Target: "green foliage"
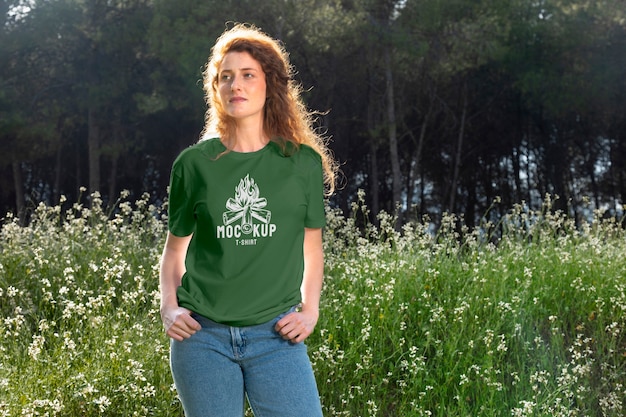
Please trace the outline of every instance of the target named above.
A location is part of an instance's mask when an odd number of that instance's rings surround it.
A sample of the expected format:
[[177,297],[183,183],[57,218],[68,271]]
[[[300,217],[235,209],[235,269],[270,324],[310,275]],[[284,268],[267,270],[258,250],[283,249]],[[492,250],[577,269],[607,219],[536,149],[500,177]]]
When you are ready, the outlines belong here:
[[[622,416],[626,410],[626,282],[626,236],[618,220],[596,212],[592,219],[578,225],[553,207],[553,200],[547,195],[541,210],[531,212],[521,203],[495,223],[485,220],[474,230],[448,214],[435,234],[428,219],[406,223],[400,232],[394,227],[397,219],[385,213],[378,214],[378,227],[364,220],[371,216],[361,192],[349,218],[329,208],[325,232],[326,278],[318,329],[307,341],[327,416],[548,416]],[[165,231],[163,208],[150,205],[146,194],[132,204],[124,193],[112,212],[104,212],[98,194],[94,194],[90,208],[62,201],[55,207],[38,206],[28,227],[19,226],[18,218],[6,217],[0,232],[0,416],[165,416],[182,415],[168,369],[168,343],[159,319],[158,264]]]
[[[578,195],[589,195],[599,208],[602,204],[620,205],[626,192],[621,173],[626,152],[620,140],[624,119],[622,108],[626,86],[623,74],[626,19],[622,1],[552,0],[530,2],[525,0],[172,0],[35,0],[27,2],[12,0],[0,4],[0,124],[0,168],[3,180],[0,204],[4,212],[33,200],[57,201],[61,193],[76,199],[79,184],[102,190],[105,177],[109,186],[102,198],[109,202],[123,188],[164,198],[171,161],[180,150],[199,139],[205,110],[200,74],[216,38],[233,21],[253,23],[285,43],[304,89],[304,98],[309,108],[323,112],[319,120],[348,180],[333,202],[347,208],[360,188],[367,188],[372,209],[393,211],[400,194],[405,217],[415,203],[421,214],[429,213],[437,223],[444,206],[464,215],[472,226],[496,194],[500,195],[508,208],[523,198],[536,208],[545,193],[558,194],[571,204],[573,215],[581,206]],[[387,83],[392,82],[394,95],[391,102]],[[18,3],[31,6],[16,13]],[[390,129],[389,117],[394,120],[396,130]]]
[[[313,339],[317,344],[312,353],[320,385],[332,387],[329,415],[448,415],[453,416],[622,415],[626,392],[622,383],[626,374],[624,326],[626,262],[623,258],[624,232],[613,219],[601,220],[601,215],[577,229],[562,213],[552,211],[549,196],[540,212],[529,212],[520,205],[496,225],[486,223],[475,230],[457,227],[459,218],[445,216],[442,227],[434,236],[421,223],[405,225],[402,235],[395,233],[388,215],[381,216],[381,229],[357,230],[352,219],[335,218],[331,211],[327,234],[327,275],[322,320]],[[495,245],[485,230],[503,231]]]
[[[157,267],[164,224],[159,218],[160,210],[147,204],[147,196],[136,202],[134,209],[128,201],[121,201],[114,213],[104,213],[98,195],[93,195],[91,209],[76,203],[63,212],[61,206],[49,207],[41,205],[36,209],[31,224],[25,228],[18,226],[17,219],[7,219],[1,230],[0,304],[3,320],[0,324],[3,340],[0,350],[0,415],[56,415],[71,416],[94,415],[150,415],[152,409],[171,416],[173,397],[161,394],[171,392],[171,382],[167,368],[153,365],[167,362],[167,344],[160,329],[156,285],[153,279]],[[148,398],[148,402],[136,402],[130,398]]]

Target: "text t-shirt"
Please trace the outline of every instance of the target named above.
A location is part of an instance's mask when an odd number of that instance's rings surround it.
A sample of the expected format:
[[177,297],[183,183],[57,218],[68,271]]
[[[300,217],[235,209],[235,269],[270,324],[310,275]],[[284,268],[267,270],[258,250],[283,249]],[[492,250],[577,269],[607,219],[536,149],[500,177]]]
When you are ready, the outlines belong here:
[[169,231],[176,236],[193,235],[186,257],[186,272],[177,291],[179,305],[219,323],[235,326],[248,326],[266,322],[301,301],[300,287],[303,275],[303,248],[304,228],[322,228],[325,224],[321,157],[311,148],[304,145],[289,155],[285,155],[277,144],[271,142],[259,151],[247,153],[229,152],[221,155],[226,149],[219,139],[209,139],[186,149],[176,158],[171,172],[169,206]]

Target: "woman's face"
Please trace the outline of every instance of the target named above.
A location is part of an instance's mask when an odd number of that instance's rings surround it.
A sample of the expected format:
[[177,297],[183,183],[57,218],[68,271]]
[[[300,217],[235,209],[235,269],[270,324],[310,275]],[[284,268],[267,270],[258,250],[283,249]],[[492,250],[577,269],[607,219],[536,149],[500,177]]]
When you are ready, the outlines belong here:
[[263,112],[266,99],[266,82],[265,75],[260,64],[247,52],[229,52],[224,57],[219,68],[218,77],[218,90],[219,98],[227,114],[239,121],[259,119],[258,121],[263,122]]

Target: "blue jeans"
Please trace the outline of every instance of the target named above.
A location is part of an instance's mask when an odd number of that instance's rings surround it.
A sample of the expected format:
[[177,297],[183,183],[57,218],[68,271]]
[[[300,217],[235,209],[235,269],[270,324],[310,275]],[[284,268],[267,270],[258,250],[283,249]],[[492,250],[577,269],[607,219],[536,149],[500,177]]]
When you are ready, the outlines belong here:
[[246,327],[232,327],[214,322],[196,314],[192,316],[201,324],[202,329],[188,339],[181,342],[171,341],[170,364],[177,391],[187,417],[240,417],[244,416],[245,395],[256,417],[322,417],[320,399],[305,343],[294,344],[284,340],[274,329],[275,323],[293,309],[264,324]]

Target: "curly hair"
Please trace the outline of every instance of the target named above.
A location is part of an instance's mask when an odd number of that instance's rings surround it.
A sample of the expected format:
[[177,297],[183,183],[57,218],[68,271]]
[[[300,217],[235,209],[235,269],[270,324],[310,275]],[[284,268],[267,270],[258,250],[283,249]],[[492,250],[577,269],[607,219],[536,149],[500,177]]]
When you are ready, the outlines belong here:
[[203,137],[214,134],[230,146],[234,143],[235,120],[227,115],[218,95],[218,75],[220,66],[226,54],[230,52],[246,52],[260,64],[266,78],[266,100],[264,114],[263,128],[270,140],[278,144],[284,153],[288,154],[292,148],[296,149],[303,144],[309,146],[321,156],[327,195],[334,193],[338,166],[327,145],[325,138],[316,133],[313,127],[315,120],[315,112],[309,111],[303,102],[301,96],[302,87],[293,80],[294,69],[289,62],[289,56],[282,44],[252,25],[238,24],[227,30],[217,39],[203,73],[203,84],[207,107]]

